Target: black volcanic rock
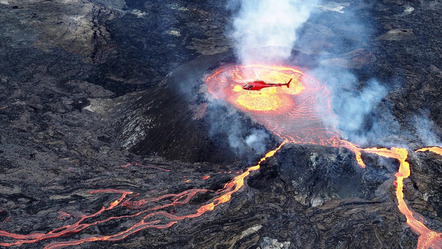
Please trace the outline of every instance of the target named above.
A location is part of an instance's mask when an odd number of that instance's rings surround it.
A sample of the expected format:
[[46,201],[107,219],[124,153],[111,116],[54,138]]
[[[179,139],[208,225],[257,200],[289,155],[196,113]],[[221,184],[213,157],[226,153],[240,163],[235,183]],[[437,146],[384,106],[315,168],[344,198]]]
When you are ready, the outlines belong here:
[[[228,53],[208,56],[202,56],[180,67],[169,75],[159,86],[126,98],[131,104],[125,106],[132,111],[125,115],[118,128],[123,146],[133,152],[142,155],[157,154],[167,158],[194,162],[198,161],[221,162],[232,162],[236,160],[244,160],[248,162],[258,159],[259,155],[250,146],[244,151],[236,151],[229,146],[228,140],[229,130],[225,130],[225,126],[231,124],[237,120],[241,121],[241,130],[240,139],[245,140],[249,130],[264,129],[245,115],[237,111],[230,105],[221,101],[208,101],[204,79],[218,65],[232,61],[232,55]],[[268,137],[267,142],[267,148],[276,145],[275,139]],[[222,126],[218,130],[216,123]]]
[[277,157],[269,159],[263,166],[259,174],[253,177],[249,181],[249,186],[259,189],[268,189],[269,182],[276,181],[280,181],[284,183],[285,187],[293,191],[295,200],[301,204],[306,206],[313,207],[321,206],[326,202],[330,200],[363,199],[369,200],[378,199],[380,202],[385,196],[387,189],[385,189],[386,182],[392,183],[397,168],[390,165],[397,163],[393,161],[379,161],[369,157],[365,158],[368,163],[368,167],[362,170],[355,160],[353,153],[343,148],[329,148],[321,146],[309,145],[287,145],[279,152]]
[[[226,184],[262,156],[251,149],[239,154],[229,146],[225,133],[209,134],[213,120],[238,123],[246,128],[239,134],[244,137],[249,129],[262,127],[245,114],[237,111],[225,103],[209,102],[203,78],[224,63],[234,63],[233,48],[225,34],[232,13],[225,9],[226,1],[140,0],[0,0],[0,230],[21,234],[44,233],[78,221],[82,215],[92,214],[114,202],[118,194],[92,194],[90,190],[111,189],[132,191],[131,200],[135,201],[196,189],[209,190],[193,197],[188,204],[165,209],[174,214],[191,213],[214,198]],[[359,169],[352,153],[346,149],[306,145],[285,145],[275,156],[262,164],[259,171],[246,178],[245,186],[228,201],[200,217],[181,220],[169,229],[146,229],[118,241],[84,243],[70,248],[264,248],[268,247],[309,248],[416,248],[417,237],[405,223],[405,218],[397,209],[393,182],[398,162],[363,153],[367,168]],[[425,225],[436,231],[442,231],[441,157],[429,152],[413,153],[414,149],[440,141],[442,120],[440,99],[442,74],[441,3],[437,1],[386,1],[345,1],[343,11],[351,10],[370,28],[368,37],[341,25],[342,13],[333,8],[338,3],[327,1],[299,33],[301,41],[312,46],[296,46],[289,61],[310,69],[324,63],[337,69],[346,68],[356,75],[359,85],[347,90],[356,94],[370,78],[378,78],[389,90],[387,96],[365,121],[361,135],[380,125],[389,133],[370,144],[408,147],[411,176],[405,180],[405,198],[408,205],[425,219]],[[53,242],[115,234],[137,221],[128,218],[104,223],[67,236],[17,246],[21,248],[43,248]],[[106,213],[101,218],[132,214],[138,210],[123,207]],[[269,149],[277,146],[277,139],[270,136],[267,145]],[[0,243],[8,242],[10,238],[0,237]],[[428,122],[422,122],[421,116],[428,116]]]

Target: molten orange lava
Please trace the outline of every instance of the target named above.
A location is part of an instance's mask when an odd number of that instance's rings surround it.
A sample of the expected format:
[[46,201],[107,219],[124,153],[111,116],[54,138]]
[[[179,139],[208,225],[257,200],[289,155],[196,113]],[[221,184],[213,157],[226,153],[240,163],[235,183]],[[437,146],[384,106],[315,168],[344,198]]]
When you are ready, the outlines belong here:
[[[423,221],[416,219],[414,214],[405,203],[403,190],[404,180],[410,176],[410,166],[407,161],[408,151],[402,148],[360,148],[355,144],[341,139],[333,127],[325,127],[321,121],[325,118],[334,118],[333,114],[330,109],[328,89],[313,78],[305,74],[299,69],[290,67],[257,65],[242,66],[231,65],[222,68],[207,78],[207,85],[209,90],[214,96],[225,100],[241,110],[247,112],[258,122],[284,140],[278,148],[270,151],[255,165],[238,174],[221,189],[216,192],[204,189],[189,189],[177,194],[167,194],[156,197],[136,199],[140,195],[127,190],[108,189],[91,191],[91,194],[97,194],[118,195],[118,197],[94,213],[82,215],[76,222],[68,224],[45,233],[40,232],[24,235],[0,230],[0,237],[4,237],[0,247],[18,246],[56,238],[60,239],[94,226],[117,220],[131,225],[114,234],[104,235],[93,235],[82,238],[49,243],[44,249],[56,249],[97,241],[114,241],[121,240],[135,233],[148,228],[164,229],[186,219],[195,218],[215,209],[218,205],[228,202],[234,193],[238,192],[244,185],[245,179],[251,172],[259,170],[262,162],[271,157],[286,143],[292,143],[315,144],[336,147],[344,147],[354,152],[358,163],[361,167],[365,167],[362,157],[362,153],[372,153],[383,157],[397,159],[400,164],[396,177],[396,196],[400,212],[405,215],[408,224],[419,236],[417,248],[442,248],[441,233],[432,231],[425,226]],[[257,93],[243,90],[241,86],[247,81],[252,81],[257,78],[270,82],[286,82],[290,78],[294,79],[288,90],[284,87],[275,87],[264,89]],[[188,204],[198,194],[209,192],[214,194],[214,198],[202,205],[196,207],[189,212],[181,211],[174,212],[166,210]],[[429,151],[442,155],[440,147],[430,147],[417,150],[416,152]],[[135,162],[134,165],[152,168],[166,172],[171,171],[155,166],[145,166]],[[118,210],[126,215],[116,216],[109,216],[113,211]],[[60,212],[65,217],[70,217],[68,213]],[[134,164],[130,163],[120,167],[128,167]],[[201,178],[205,180],[210,179],[208,175]]]
[[[408,225],[420,235],[417,248],[442,248],[441,234],[430,230],[420,221],[413,217],[413,213],[405,203],[403,191],[403,181],[410,176],[410,166],[406,160],[408,156],[408,150],[401,148],[371,148],[363,149],[350,142],[340,139],[334,127],[325,127],[322,120],[334,117],[330,107],[328,89],[313,78],[296,68],[260,65],[238,66],[234,65],[225,67],[218,70],[206,80],[209,91],[217,97],[224,99],[240,109],[248,113],[257,121],[278,136],[292,143],[313,144],[336,147],[344,147],[354,152],[359,165],[364,168],[365,164],[362,158],[362,152],[376,154],[383,157],[398,159],[400,166],[396,175],[396,195],[400,212],[406,216]],[[237,97],[236,86],[233,82],[237,82],[244,78],[250,81],[254,80],[252,72],[260,72],[265,70],[265,73],[256,73],[255,76],[263,80],[268,80],[267,75],[271,75],[280,82],[284,82],[291,77],[295,78],[298,86],[291,94],[281,91],[275,91],[268,95],[257,95],[253,98],[245,97],[241,99]],[[442,155],[442,149],[438,147],[428,147],[416,151],[430,151]],[[282,98],[286,101],[281,102]]]
[[423,152],[427,151],[432,152],[434,153],[442,156],[442,148],[434,146],[435,147],[430,147],[422,148],[415,151],[418,152]]
[[[171,227],[178,222],[190,218],[194,218],[198,217],[220,205],[229,201],[234,193],[238,191],[243,187],[245,178],[252,172],[260,169],[260,164],[272,156],[288,141],[284,141],[279,147],[269,152],[259,161],[257,165],[249,167],[246,171],[233,178],[230,182],[226,183],[222,189],[216,192],[218,196],[208,203],[198,208],[195,213],[178,215],[163,210],[170,207],[180,206],[188,203],[196,194],[208,192],[208,190],[202,189],[190,189],[177,194],[168,194],[157,197],[132,201],[130,199],[139,195],[129,191],[112,189],[96,190],[89,192],[92,194],[102,193],[113,194],[121,194],[118,198],[110,203],[107,207],[103,206],[100,210],[92,214],[82,216],[79,220],[72,224],[57,228],[47,233],[34,233],[26,235],[12,233],[5,231],[0,231],[0,237],[8,238],[9,242],[0,242],[0,246],[7,247],[34,243],[45,240],[63,237],[71,234],[80,232],[89,227],[94,226],[114,220],[133,219],[139,220],[135,224],[128,228],[115,234],[89,237],[75,240],[56,242],[51,243],[45,246],[44,249],[57,249],[69,246],[79,245],[87,242],[104,241],[114,241],[121,240],[132,234],[148,228],[162,229]],[[118,208],[122,208],[134,210],[142,210],[132,214],[105,218],[100,218],[104,213]],[[88,221],[92,219],[96,221]]]
[[[323,123],[323,119],[335,119],[330,107],[329,90],[314,78],[304,73],[301,69],[292,67],[261,65],[250,65],[244,66],[230,65],[219,69],[206,79],[208,91],[216,97],[225,100],[241,110],[250,114],[254,119],[276,135],[292,143],[305,144],[314,144],[328,146],[348,148],[354,152],[360,166],[365,167],[359,150],[356,145],[340,139],[338,133],[331,129],[327,129]],[[243,90],[241,86],[245,82],[257,79],[274,82],[287,82],[291,77],[293,84],[288,88],[284,87],[262,89],[261,91],[251,91]],[[268,89],[268,92],[261,92]]]
[[[249,111],[262,112],[278,112],[282,113],[291,110],[295,104],[293,100],[290,96],[298,94],[305,89],[302,83],[304,75],[301,71],[293,68],[278,66],[252,65],[239,67],[233,66],[220,69],[212,75],[206,80],[210,92],[215,96],[219,98],[225,98],[232,103],[238,108]],[[249,91],[242,88],[245,83],[259,79],[268,82],[286,82],[292,78],[293,80],[289,88],[283,87],[273,87],[265,88],[259,91]]]
[[[408,157],[408,151],[403,148],[394,148],[389,149],[383,148],[370,148],[362,149],[364,152],[376,154],[383,157],[388,158],[393,158],[398,160],[400,164],[398,172],[395,174],[396,178],[396,196],[398,203],[398,207],[401,213],[405,215],[407,224],[419,235],[417,249],[436,248],[442,248],[442,234],[431,230],[425,226],[423,222],[414,217],[414,212],[410,210],[406,203],[404,199],[404,195],[403,191],[404,185],[404,180],[410,176],[410,164],[406,161]],[[425,151],[426,147],[422,150]]]

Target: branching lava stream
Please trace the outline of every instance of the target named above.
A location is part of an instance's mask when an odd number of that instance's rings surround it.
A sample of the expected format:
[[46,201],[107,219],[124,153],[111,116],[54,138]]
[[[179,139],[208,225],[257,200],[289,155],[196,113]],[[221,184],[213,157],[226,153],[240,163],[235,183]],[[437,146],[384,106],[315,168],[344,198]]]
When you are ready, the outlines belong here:
[[[7,247],[35,243],[44,240],[63,237],[83,231],[89,227],[94,226],[114,220],[124,220],[129,219],[138,220],[135,224],[120,232],[111,235],[101,236],[94,236],[81,239],[57,242],[50,243],[43,248],[48,249],[55,249],[82,244],[87,242],[106,241],[114,241],[121,240],[135,233],[148,228],[164,229],[172,226],[178,222],[187,219],[195,218],[213,210],[217,206],[227,202],[231,199],[232,195],[243,187],[245,179],[251,172],[259,170],[261,163],[275,154],[288,141],[283,141],[279,147],[266,153],[257,164],[248,168],[243,172],[224,185],[224,187],[216,192],[217,197],[208,203],[196,209],[195,213],[179,215],[175,214],[163,210],[172,207],[187,204],[196,194],[208,192],[208,190],[202,189],[190,189],[177,194],[168,194],[153,198],[131,201],[130,199],[137,195],[130,191],[112,189],[94,190],[89,192],[92,194],[119,194],[119,197],[110,203],[107,207],[103,206],[100,210],[92,214],[84,215],[75,223],[61,227],[55,229],[46,233],[33,233],[26,235],[12,233],[5,231],[0,231],[0,237],[5,237],[7,242],[0,242],[0,246]],[[118,208],[140,210],[132,214],[99,219],[106,212],[113,210]],[[98,219],[98,220],[87,222],[92,219]]]
[[[88,242],[121,240],[135,233],[148,228],[163,229],[169,228],[179,222],[198,217],[229,201],[234,193],[238,192],[244,185],[246,177],[252,172],[260,169],[262,162],[271,157],[287,143],[308,144],[314,144],[333,147],[344,147],[354,152],[357,162],[361,167],[365,167],[362,157],[362,153],[370,153],[383,157],[396,159],[400,164],[399,169],[395,176],[397,205],[401,213],[405,215],[408,224],[419,236],[417,248],[442,248],[441,233],[433,231],[426,227],[424,222],[414,218],[414,212],[409,209],[405,201],[403,192],[404,180],[410,176],[410,166],[407,161],[408,151],[402,148],[361,148],[350,142],[340,139],[339,135],[333,127],[325,127],[317,113],[324,117],[334,118],[330,105],[328,89],[311,76],[307,75],[297,68],[291,67],[260,65],[251,65],[243,66],[231,65],[220,68],[206,79],[209,92],[216,98],[223,99],[244,112],[249,114],[252,118],[272,132],[283,141],[276,149],[270,151],[260,159],[256,165],[249,167],[243,172],[237,175],[220,189],[216,191],[204,189],[189,189],[176,194],[167,194],[155,197],[134,200],[139,194],[128,190],[106,189],[89,191],[91,195],[103,194],[116,196],[110,203],[106,204],[99,210],[91,214],[83,215],[74,223],[65,225],[45,233],[32,233],[25,235],[0,230],[1,241],[0,246],[7,247],[34,243],[58,238],[43,248],[54,249],[77,245]],[[109,235],[93,235],[76,239],[68,238],[71,234],[79,233],[88,228],[116,220],[129,224],[120,231]],[[273,82],[287,82],[291,77],[293,81],[289,87],[267,88],[257,92],[253,92],[242,89],[242,84],[257,79]],[[189,203],[196,195],[209,193],[214,196],[208,201],[200,205],[193,205]],[[170,207],[178,207],[186,204],[192,211],[188,213],[179,210],[175,212],[170,211]],[[430,151],[442,155],[440,147],[430,147],[417,150],[416,152]],[[111,216],[116,210],[123,214],[119,216]]]

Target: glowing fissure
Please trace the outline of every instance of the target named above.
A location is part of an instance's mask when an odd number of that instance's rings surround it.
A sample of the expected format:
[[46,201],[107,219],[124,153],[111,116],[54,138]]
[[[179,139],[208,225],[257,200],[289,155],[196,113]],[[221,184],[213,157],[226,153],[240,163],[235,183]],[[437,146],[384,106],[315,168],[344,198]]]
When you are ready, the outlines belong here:
[[[168,194],[157,197],[143,199],[136,201],[131,201],[131,198],[139,195],[129,191],[112,189],[94,190],[89,192],[92,194],[102,193],[111,194],[121,194],[118,198],[111,202],[108,206],[104,206],[98,211],[92,214],[82,216],[78,221],[72,224],[57,228],[47,233],[34,233],[25,235],[4,231],[0,231],[0,237],[9,238],[9,242],[1,242],[0,246],[6,247],[34,243],[45,240],[63,237],[71,234],[78,233],[87,228],[113,220],[130,219],[140,219],[135,224],[123,231],[110,235],[94,236],[86,238],[75,240],[55,242],[49,244],[44,247],[46,249],[55,249],[82,244],[87,242],[106,241],[114,241],[121,240],[135,233],[148,228],[164,229],[172,226],[178,222],[187,219],[198,217],[220,205],[229,201],[234,193],[240,190],[244,185],[245,178],[252,172],[259,170],[261,163],[275,154],[288,141],[283,141],[280,146],[275,149],[268,152],[265,156],[261,158],[257,164],[248,168],[242,173],[236,176],[229,182],[225,184],[223,188],[215,193],[218,197],[215,198],[210,202],[198,208],[195,213],[184,215],[176,215],[163,209],[187,204],[196,194],[208,192],[208,190],[202,189],[190,189],[177,194]],[[118,208],[135,209],[142,209],[134,214],[106,218],[88,223],[88,219],[98,218],[106,212]],[[162,201],[169,201],[168,203],[156,205],[155,204]]]
[[[362,157],[362,153],[371,153],[382,157],[397,159],[400,165],[396,176],[396,196],[400,212],[405,215],[408,224],[419,236],[417,248],[442,248],[441,233],[430,230],[425,226],[423,221],[416,219],[404,200],[404,180],[410,176],[410,166],[407,161],[408,151],[402,148],[361,148],[350,142],[340,139],[339,134],[332,128],[324,127],[318,114],[318,109],[322,116],[333,117],[330,106],[328,89],[313,78],[305,74],[299,69],[291,67],[260,65],[237,66],[232,65],[221,68],[206,79],[209,92],[216,98],[224,99],[239,109],[250,114],[254,119],[283,140],[279,147],[270,151],[253,166],[240,173],[227,183],[219,191],[212,191],[204,189],[189,189],[177,194],[167,194],[156,197],[135,200],[140,194],[125,190],[107,189],[90,191],[91,194],[116,194],[120,196],[92,214],[82,216],[74,223],[60,227],[46,233],[33,233],[25,235],[4,231],[0,231],[0,237],[4,238],[0,245],[6,247],[34,243],[45,240],[66,237],[72,234],[80,232],[87,228],[108,222],[112,220],[131,220],[134,224],[114,234],[93,236],[85,238],[53,242],[43,247],[47,249],[55,249],[97,241],[115,241],[120,240],[147,228],[164,229],[169,228],[180,221],[198,217],[214,209],[218,205],[228,202],[234,193],[238,192],[244,185],[245,179],[251,172],[259,170],[262,162],[271,157],[287,143],[306,144],[313,144],[334,147],[344,147],[354,152],[357,162],[361,167],[365,167]],[[245,92],[240,85],[257,78],[273,82],[285,82],[290,78],[294,79],[290,88],[268,88],[257,94]],[[174,213],[172,208],[188,204],[192,198],[199,194],[209,192],[214,195],[211,201],[195,208],[193,213],[188,214]],[[442,155],[442,149],[438,147],[429,147],[416,150],[421,153],[427,151]],[[109,216],[109,212],[117,209],[134,213],[118,216]],[[61,212],[66,217],[70,217],[68,213]],[[203,176],[204,181],[211,176]],[[163,172],[168,170],[156,167]],[[133,164],[128,164],[121,167],[128,167]],[[138,167],[143,165],[135,163]]]
[[[399,211],[406,216],[407,223],[419,236],[417,248],[442,248],[441,234],[427,228],[422,221],[416,219],[413,212],[409,209],[404,199],[403,189],[404,185],[404,180],[410,176],[410,167],[407,161],[408,151],[402,148],[368,148],[364,149],[348,141],[342,140],[334,127],[324,127],[322,120],[318,115],[334,118],[331,108],[328,89],[312,77],[307,75],[297,68],[284,66],[252,65],[243,66],[231,65],[220,68],[206,79],[206,83],[210,92],[217,98],[221,98],[232,104],[243,111],[249,113],[251,117],[279,137],[284,139],[288,142],[298,144],[312,144],[335,147],[344,147],[354,152],[357,164],[364,169],[366,166],[362,158],[362,152],[375,154],[382,157],[396,159],[400,162],[399,171],[395,174],[396,180],[396,195]],[[245,97],[246,102],[250,99],[250,103],[245,103],[238,96],[249,95],[247,91],[238,90],[237,86],[243,80],[252,81],[257,77],[266,82],[277,78],[280,83],[289,78],[294,78],[298,90],[292,89],[290,93],[282,91],[275,91],[259,95],[263,105],[270,105],[271,108],[265,109],[255,104],[256,100]],[[428,147],[415,151],[420,152],[428,151],[442,155],[442,149],[438,147]],[[285,101],[270,101],[276,99]],[[278,105],[273,106],[274,102]]]

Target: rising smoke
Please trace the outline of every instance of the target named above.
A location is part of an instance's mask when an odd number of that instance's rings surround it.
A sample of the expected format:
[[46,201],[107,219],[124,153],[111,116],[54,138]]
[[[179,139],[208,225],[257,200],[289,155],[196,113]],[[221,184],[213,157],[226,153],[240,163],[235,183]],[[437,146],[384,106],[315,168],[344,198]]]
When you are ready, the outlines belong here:
[[411,120],[412,123],[415,124],[416,133],[420,141],[423,146],[437,146],[442,147],[441,137],[436,134],[442,134],[440,130],[428,116],[429,116],[429,112],[424,110],[423,114],[413,116]]
[[[232,0],[228,3],[228,7],[234,14],[232,24],[227,34],[233,42],[237,59],[243,64],[251,64],[255,63],[264,64],[278,64],[290,57],[297,38],[297,31],[308,19],[311,13],[318,1],[284,0],[263,0],[259,1],[249,0]],[[211,133],[212,136],[219,136],[221,132],[226,133],[230,146],[237,155],[259,155],[264,153],[267,149],[270,139],[270,135],[263,129],[249,129],[245,127],[235,118],[231,118],[234,113],[230,112],[224,120],[220,120],[220,117],[226,114],[219,108],[219,103],[211,101],[211,120],[217,120],[212,122]]]
[[271,138],[269,134],[266,130],[258,128],[259,127],[250,129],[250,124],[246,126],[243,124],[244,120],[239,112],[234,107],[226,106],[224,102],[216,99],[211,99],[206,116],[210,122],[211,126],[209,132],[210,136],[216,140],[219,140],[218,145],[224,141],[228,141],[228,145],[237,156],[241,158],[246,159],[250,162],[257,159],[255,157],[264,154],[268,148],[267,149],[267,144],[271,144]]
[[[332,108],[336,115],[332,117],[321,116],[321,110],[317,110],[326,125],[337,128],[341,133],[343,137],[360,144],[365,145],[379,140],[387,130],[400,127],[398,124],[387,128],[378,121],[373,113],[378,105],[387,94],[387,89],[374,79],[368,80],[363,88],[359,87],[360,83],[355,75],[346,66],[348,62],[346,56],[340,56],[340,53],[350,52],[358,48],[363,48],[367,46],[369,34],[369,26],[360,20],[355,12],[348,8],[350,4],[333,2],[323,3],[318,0],[311,1],[289,0],[264,0],[260,1],[246,0],[233,0],[229,2],[228,8],[234,12],[234,18],[228,36],[232,39],[238,60],[243,64],[278,64],[285,63],[291,56],[294,48],[308,54],[317,56],[320,62],[318,66],[312,69],[309,73],[327,85],[331,92],[332,102]],[[235,141],[231,145],[235,148],[245,143],[233,138],[231,134],[228,141]],[[328,28],[326,20],[331,20],[335,29]],[[366,124],[369,116],[372,120],[372,124],[368,128]],[[328,62],[339,61],[339,66]],[[330,60],[334,56],[340,58]],[[259,144],[258,139],[253,144]]]
[[[363,87],[357,90],[359,83],[358,79],[350,70],[343,68],[330,67],[327,65],[322,65],[308,72],[312,75],[325,84],[326,84],[330,92],[332,112],[336,115],[332,116],[320,116],[326,126],[338,130],[343,138],[360,145],[364,145],[375,144],[380,145],[382,142],[385,146],[385,141],[379,139],[388,134],[395,134],[394,129],[401,129],[395,118],[391,118],[391,111],[385,108],[380,110],[378,106],[387,94],[389,90],[375,79],[369,79]],[[387,128],[379,119],[385,117],[390,117]],[[319,109],[317,111],[319,115],[323,110]],[[378,111],[383,113],[377,116]]]
[[[370,23],[362,21],[356,10],[350,8],[348,4],[331,3],[319,5],[322,11],[309,19],[309,30],[303,30],[296,48],[306,53],[313,54],[318,57],[319,65],[308,72],[327,86],[330,92],[332,112],[336,115],[332,117],[322,116],[324,124],[338,130],[343,138],[362,146],[373,145],[387,145],[386,134],[395,134],[400,130],[400,126],[389,108],[379,106],[389,91],[383,84],[374,78],[361,81],[352,70],[359,67],[354,63],[364,59],[351,57],[362,49],[370,50]],[[376,59],[372,57],[368,62]],[[384,120],[387,116],[390,120]],[[331,25],[326,27],[326,23]],[[317,110],[319,114],[322,110]]]
[[296,32],[308,19],[312,11],[317,4],[317,0],[308,1],[296,0],[263,0],[259,1],[249,0],[235,0],[230,2],[228,8],[234,11],[235,15],[229,35],[235,45],[235,49],[238,59],[243,64],[252,64],[256,63],[265,64],[272,64],[280,62],[290,57],[293,48],[298,37]]

